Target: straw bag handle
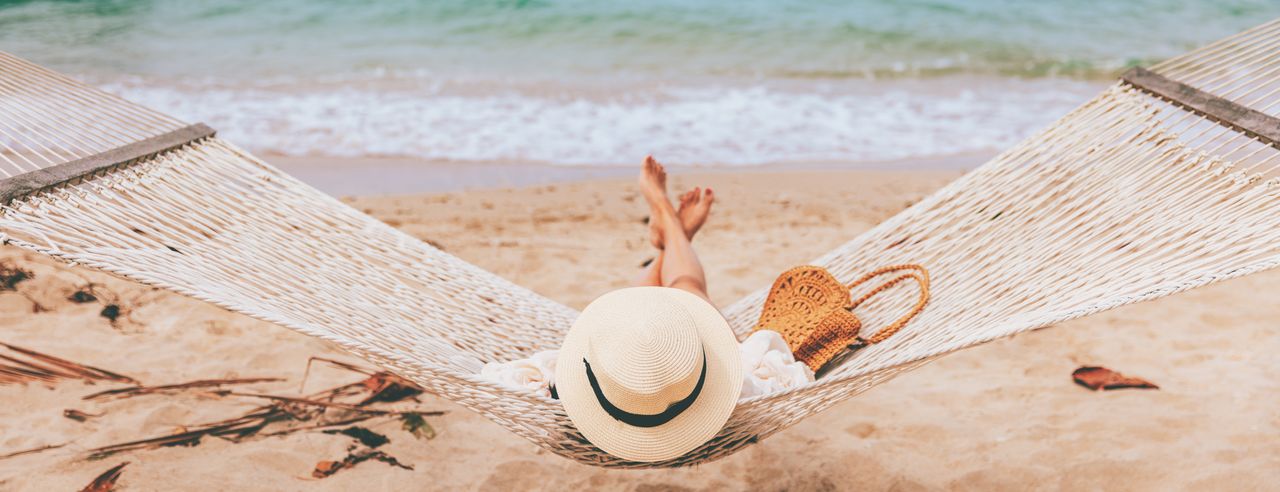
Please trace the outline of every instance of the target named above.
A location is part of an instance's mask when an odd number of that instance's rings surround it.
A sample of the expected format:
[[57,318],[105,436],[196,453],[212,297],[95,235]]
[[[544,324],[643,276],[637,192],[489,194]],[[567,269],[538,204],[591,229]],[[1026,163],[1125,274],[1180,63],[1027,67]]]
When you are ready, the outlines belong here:
[[894,322],[867,338],[858,337],[860,342],[865,345],[875,344],[893,335],[923,310],[930,297],[930,284],[928,271],[922,266],[918,264],[902,264],[887,266],[877,269],[846,285],[850,290],[876,277],[889,273],[905,271],[912,272],[903,274],[881,284],[857,299],[852,301],[848,309],[851,311],[871,297],[908,279],[916,280],[920,288],[920,296],[914,307],[906,314]]

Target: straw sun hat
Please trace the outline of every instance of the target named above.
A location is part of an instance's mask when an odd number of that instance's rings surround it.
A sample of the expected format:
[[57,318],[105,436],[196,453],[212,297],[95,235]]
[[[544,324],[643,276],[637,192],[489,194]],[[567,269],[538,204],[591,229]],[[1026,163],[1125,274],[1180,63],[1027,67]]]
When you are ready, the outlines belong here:
[[635,461],[661,461],[681,456],[712,438],[725,424],[737,401],[743,382],[738,343],[728,324],[716,308],[698,296],[679,289],[660,287],[634,287],[614,291],[597,298],[580,314],[567,335],[557,361],[556,390],[568,416],[589,441],[614,456]]

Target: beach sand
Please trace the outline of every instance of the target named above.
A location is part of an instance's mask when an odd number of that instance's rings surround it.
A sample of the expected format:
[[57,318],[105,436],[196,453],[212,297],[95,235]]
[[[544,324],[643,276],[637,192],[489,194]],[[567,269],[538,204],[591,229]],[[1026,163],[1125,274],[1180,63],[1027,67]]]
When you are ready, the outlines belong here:
[[[700,490],[707,489],[805,490],[1166,490],[1177,489],[1262,490],[1280,485],[1280,338],[1276,328],[1280,272],[1268,272],[1101,314],[956,353],[840,404],[731,457],[690,469],[613,471],[580,465],[545,452],[478,415],[429,395],[421,407],[449,412],[429,419],[439,435],[431,440],[417,440],[392,420],[368,425],[392,441],[380,449],[415,469],[409,471],[371,460],[321,480],[309,476],[318,461],[341,459],[353,439],[311,431],[234,443],[210,438],[193,447],[173,447],[126,453],[95,461],[84,460],[83,449],[171,432],[190,425],[233,417],[261,402],[206,395],[160,395],[105,402],[83,401],[81,397],[119,384],[0,385],[0,454],[69,441],[63,448],[0,460],[0,490],[78,490],[107,468],[128,460],[119,483],[122,490],[475,490],[538,489]],[[283,377],[286,381],[252,385],[243,390],[297,395],[309,357],[320,356],[366,364],[321,341],[189,299],[8,247],[0,249],[0,260],[27,269],[35,276],[0,294],[0,340],[129,375],[152,385],[222,377]],[[628,179],[498,190],[346,199],[352,206],[547,296],[579,308],[604,291],[626,285],[650,253],[645,238],[645,206]],[[712,298],[722,305],[767,284],[784,268],[804,263],[897,212],[958,175],[954,172],[843,171],[674,176],[674,190],[700,185],[715,188],[720,200],[709,223],[694,241],[707,267]],[[1101,365],[1153,381],[1161,389],[1092,392],[1072,383],[1070,373],[1080,365]],[[314,369],[306,381],[307,392],[357,380],[361,376],[333,369]],[[100,301],[76,305],[66,297],[91,281]],[[98,314],[107,302],[120,304],[125,314],[112,323]],[[82,423],[62,417],[65,408],[103,415]]]

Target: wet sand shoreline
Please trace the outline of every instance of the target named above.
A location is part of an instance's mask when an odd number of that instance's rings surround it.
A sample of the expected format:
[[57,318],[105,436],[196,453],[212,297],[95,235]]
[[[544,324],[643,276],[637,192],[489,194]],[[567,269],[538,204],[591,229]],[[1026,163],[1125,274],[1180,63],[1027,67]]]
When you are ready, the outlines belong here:
[[[266,154],[259,157],[305,182],[335,196],[364,196],[446,192],[538,186],[562,183],[630,178],[634,173],[633,167],[612,165],[589,166],[518,162],[458,162],[436,161],[410,157],[367,157],[353,158],[318,156],[289,156]],[[886,161],[849,162],[800,162],[765,164],[756,166],[668,164],[674,174],[723,175],[747,175],[826,171],[937,171],[952,172],[973,169],[994,156],[994,151]]]

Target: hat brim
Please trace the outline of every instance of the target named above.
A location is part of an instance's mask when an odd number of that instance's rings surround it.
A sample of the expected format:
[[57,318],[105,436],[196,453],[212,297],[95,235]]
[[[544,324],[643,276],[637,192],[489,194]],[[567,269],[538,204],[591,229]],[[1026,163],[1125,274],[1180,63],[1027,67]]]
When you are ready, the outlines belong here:
[[636,287],[612,292],[605,295],[623,295],[630,289],[660,289],[684,306],[692,318],[703,344],[707,370],[704,386],[692,405],[669,422],[655,427],[636,427],[615,419],[602,408],[588,382],[583,360],[587,353],[589,336],[592,330],[609,328],[589,306],[579,316],[568,333],[558,356],[556,368],[556,390],[567,414],[581,433],[593,444],[612,455],[633,461],[652,462],[675,458],[691,451],[714,437],[727,421],[737,403],[743,382],[739,345],[728,323],[718,310],[704,299],[683,290],[663,287]]

